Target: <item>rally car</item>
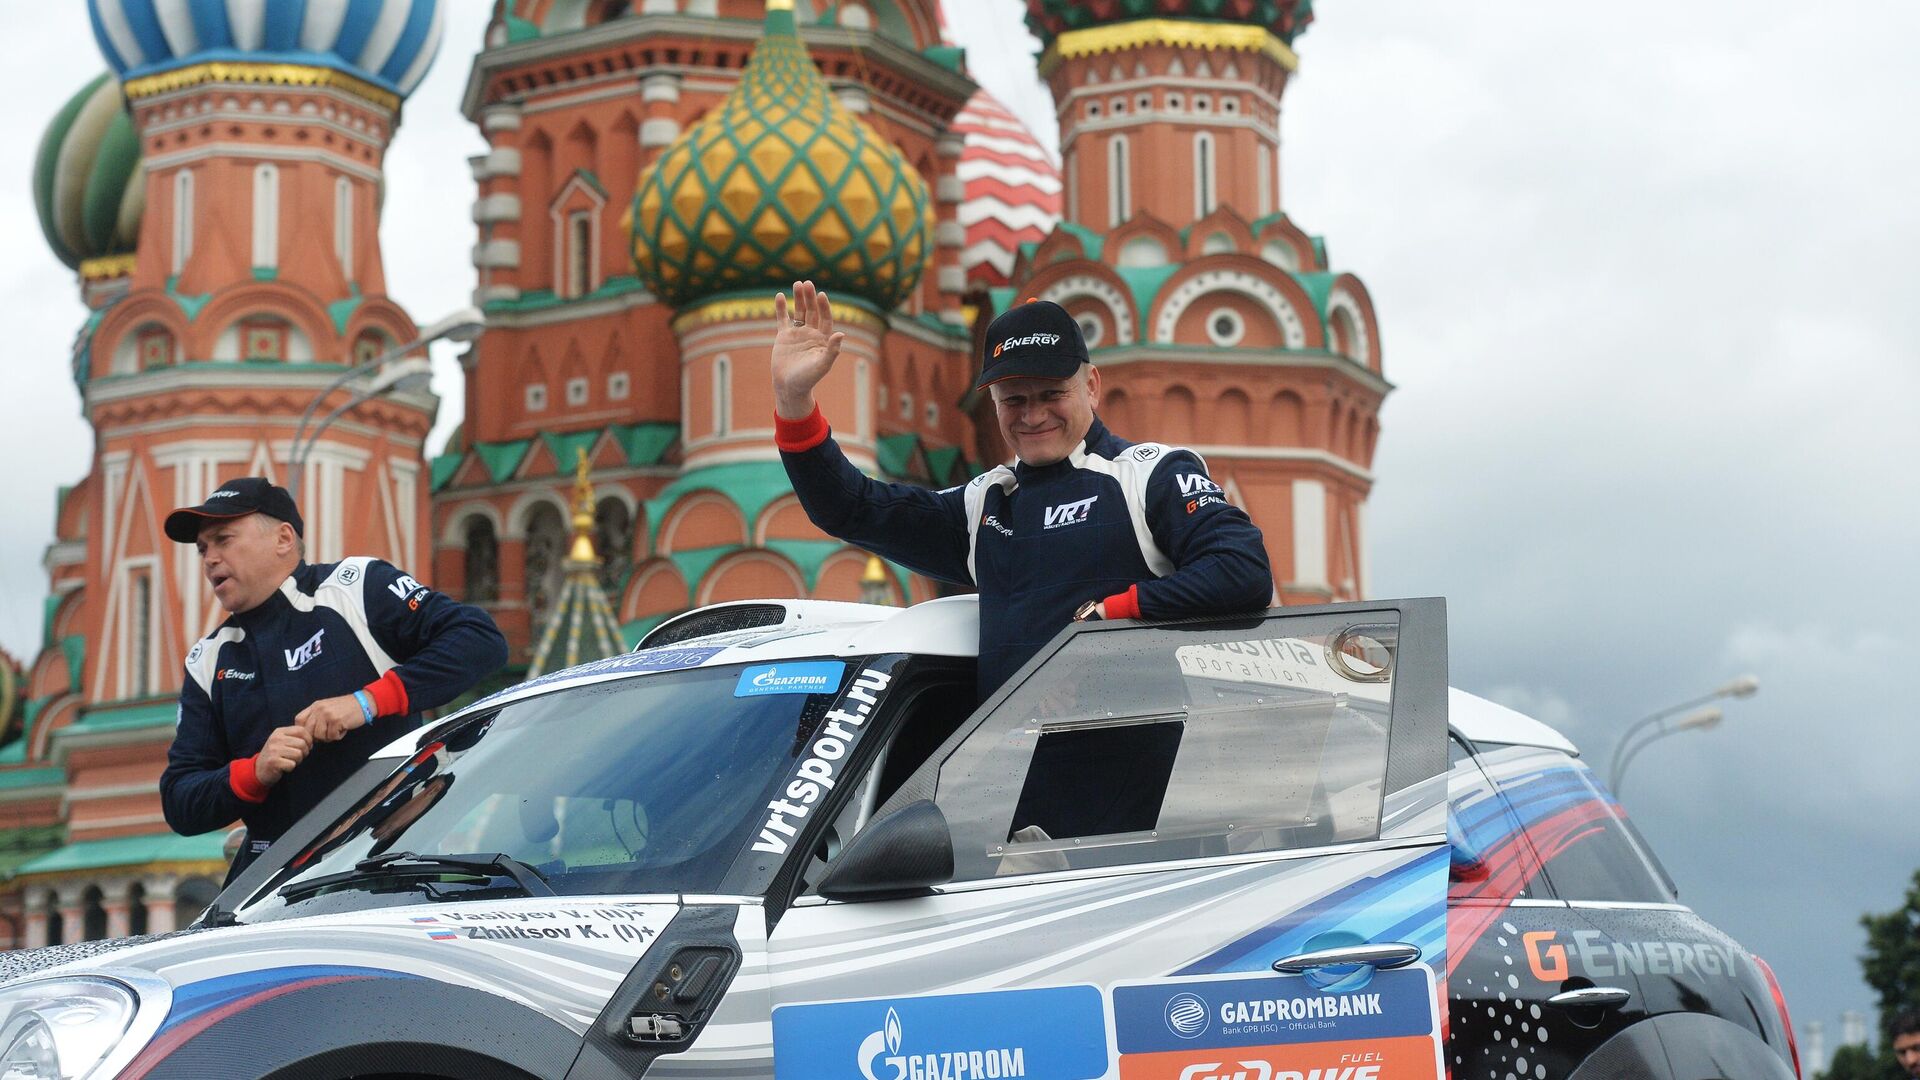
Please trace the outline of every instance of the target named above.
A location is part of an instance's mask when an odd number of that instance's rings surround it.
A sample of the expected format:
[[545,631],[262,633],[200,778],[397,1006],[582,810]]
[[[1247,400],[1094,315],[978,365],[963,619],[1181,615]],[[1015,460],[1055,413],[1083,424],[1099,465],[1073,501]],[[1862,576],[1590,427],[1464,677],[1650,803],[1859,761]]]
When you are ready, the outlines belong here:
[[394,742],[224,891],[193,930],[50,967],[0,987],[0,1075],[43,1078],[178,1077],[713,1078],[1319,1080],[1623,1077],[1768,1080],[1795,1075],[1783,1004],[1752,956],[1681,906],[1617,807],[1550,728],[1447,687],[1444,604],[1436,600],[1380,601],[1167,624],[1087,623],[1068,628],[984,704],[973,701],[977,606],[961,596],[901,609],[800,601],[723,604],[662,623],[632,653],[529,681]]

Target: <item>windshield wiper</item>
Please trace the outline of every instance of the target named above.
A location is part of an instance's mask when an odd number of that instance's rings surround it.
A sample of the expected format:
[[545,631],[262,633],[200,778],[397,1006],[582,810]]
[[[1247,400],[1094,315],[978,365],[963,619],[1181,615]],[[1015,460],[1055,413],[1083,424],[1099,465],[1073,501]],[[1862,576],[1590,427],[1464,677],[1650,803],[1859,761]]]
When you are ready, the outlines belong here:
[[352,869],[286,884],[276,891],[282,898],[292,900],[338,885],[385,878],[437,876],[448,871],[465,871],[475,875],[512,880],[527,896],[552,896],[557,894],[537,869],[504,853],[479,853],[452,855],[421,855],[401,850],[361,860]]

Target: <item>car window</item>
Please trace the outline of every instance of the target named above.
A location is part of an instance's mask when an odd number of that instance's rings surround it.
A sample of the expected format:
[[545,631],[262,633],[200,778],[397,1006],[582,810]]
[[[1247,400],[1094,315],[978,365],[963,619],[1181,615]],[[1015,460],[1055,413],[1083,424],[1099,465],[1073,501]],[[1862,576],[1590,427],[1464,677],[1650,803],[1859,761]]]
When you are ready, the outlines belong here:
[[1358,630],[1351,615],[1289,616],[1277,622],[1242,621],[1229,628],[1174,626],[1085,633],[1070,639],[960,742],[940,765],[934,796],[948,822],[955,844],[956,882],[1004,875],[1288,849],[1375,839],[1379,834],[1394,680],[1392,613],[1378,625]]
[[1534,880],[1540,876],[1540,863],[1515,815],[1478,763],[1471,750],[1456,737],[1449,740],[1450,770],[1448,781],[1448,833],[1451,846],[1449,894],[1450,902],[1503,904],[1514,899],[1527,899],[1535,896]]
[[1570,901],[1673,903],[1678,898],[1628,819],[1624,809],[1601,784],[1585,764],[1559,751],[1515,747],[1483,754],[1482,759],[1525,828],[1544,865],[1529,886],[1537,892]]
[[[786,688],[766,692],[748,680],[769,665],[703,668],[572,687],[514,702],[461,724],[427,746],[283,871],[272,885],[351,870],[362,860],[397,852],[426,856],[500,852],[531,867],[560,895],[654,892],[714,892],[748,845],[791,832],[804,817],[803,806],[770,825],[769,805],[787,806],[777,788],[831,722],[826,716],[851,664],[822,661],[821,693]],[[417,889],[379,901],[377,881],[362,888],[325,891],[292,903],[293,915],[421,900]],[[290,902],[269,890],[241,912],[246,919],[282,917]],[[437,898],[479,898],[450,885]]]

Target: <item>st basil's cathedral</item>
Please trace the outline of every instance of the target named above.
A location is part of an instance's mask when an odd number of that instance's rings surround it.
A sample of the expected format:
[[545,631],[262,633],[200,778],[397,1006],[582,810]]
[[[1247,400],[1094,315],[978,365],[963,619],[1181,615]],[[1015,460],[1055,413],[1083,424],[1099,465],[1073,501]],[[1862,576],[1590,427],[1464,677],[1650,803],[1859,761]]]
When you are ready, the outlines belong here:
[[822,535],[800,511],[774,449],[768,363],[773,293],[809,277],[833,296],[848,343],[818,397],[851,459],[877,476],[944,488],[1008,458],[984,396],[970,392],[987,322],[1027,296],[1059,301],[1078,321],[1104,378],[1103,419],[1122,436],[1192,446],[1264,530],[1282,604],[1357,599],[1366,593],[1364,512],[1386,383],[1372,299],[1282,208],[1279,114],[1313,0],[1026,0],[1059,127],[1059,161],[974,80],[935,0],[497,0],[461,103],[489,148],[465,163],[477,184],[469,267],[486,331],[465,352],[464,422],[438,455],[426,445],[438,401],[398,366],[423,353],[421,326],[388,294],[380,244],[384,156],[408,97],[437,58],[448,0],[87,0],[105,70],[49,119],[31,182],[45,237],[80,287],[72,373],[96,445],[85,476],[59,490],[40,652],[22,668],[0,670],[0,948],[168,930],[198,914],[224,872],[223,835],[173,836],[157,796],[186,649],[223,619],[190,548],[164,540],[161,518],[233,477],[257,473],[297,488],[311,562],[374,554],[492,612],[515,649],[505,681],[624,649],[666,617],[698,605],[765,596],[914,603],[947,589]]

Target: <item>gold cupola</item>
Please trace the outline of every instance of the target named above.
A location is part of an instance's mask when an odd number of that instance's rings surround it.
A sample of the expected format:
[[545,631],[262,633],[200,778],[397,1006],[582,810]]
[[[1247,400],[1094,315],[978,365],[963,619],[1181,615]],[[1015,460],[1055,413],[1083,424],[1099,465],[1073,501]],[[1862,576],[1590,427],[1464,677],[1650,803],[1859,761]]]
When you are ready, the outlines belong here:
[[637,272],[652,292],[678,307],[730,293],[764,294],[807,277],[835,295],[861,298],[884,312],[898,306],[916,286],[933,248],[933,204],[927,183],[891,142],[836,100],[797,36],[791,0],[769,0],[764,35],[732,93],[667,147],[639,180],[629,218]]

